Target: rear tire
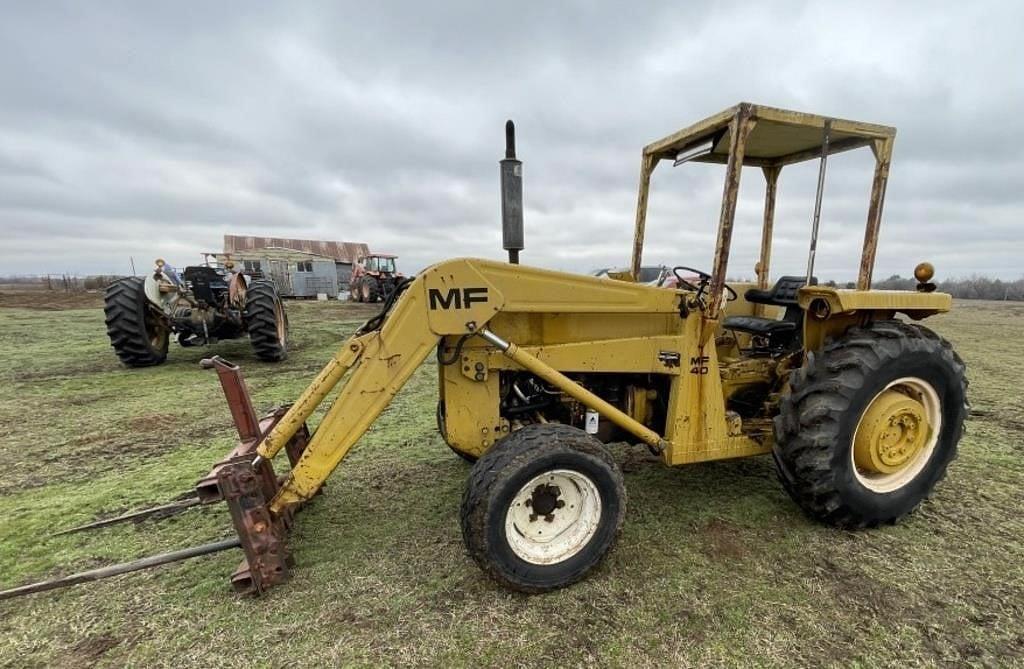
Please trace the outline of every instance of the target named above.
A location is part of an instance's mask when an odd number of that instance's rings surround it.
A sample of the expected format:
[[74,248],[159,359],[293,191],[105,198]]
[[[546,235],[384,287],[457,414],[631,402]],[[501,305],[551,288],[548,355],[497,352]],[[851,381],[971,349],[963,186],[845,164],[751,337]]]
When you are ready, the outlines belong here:
[[166,360],[169,342],[170,324],[145,295],[143,278],[128,277],[111,283],[105,291],[104,305],[105,321],[111,344],[121,362],[130,367],[143,367],[161,364]]
[[251,345],[258,359],[273,362],[284,360],[287,355],[288,321],[283,304],[272,281],[259,280],[251,282],[247,289],[244,318]]
[[[926,328],[897,321],[881,321],[849,330],[842,338],[828,342],[821,352],[809,354],[805,365],[791,375],[791,392],[783,398],[775,424],[775,459],[785,490],[809,516],[829,524],[853,529],[896,523],[929,496],[955,456],[967,414],[965,365],[948,342]],[[906,405],[908,398],[913,401],[905,414],[898,408],[888,415],[880,407]],[[891,469],[885,462],[864,464],[868,454],[891,459]],[[868,435],[877,435],[878,451],[867,450]],[[923,416],[928,420],[916,423],[914,416]],[[871,421],[873,415],[887,419]]]
[[564,587],[583,579],[604,557],[616,542],[624,519],[626,499],[622,472],[603,445],[584,431],[566,425],[550,423],[526,426],[502,439],[475,463],[462,501],[461,523],[464,542],[471,556],[488,575],[506,587],[523,592],[538,593]]
[[371,277],[363,280],[361,291],[363,301],[369,303],[375,303],[379,301],[380,297],[380,287],[377,281]]

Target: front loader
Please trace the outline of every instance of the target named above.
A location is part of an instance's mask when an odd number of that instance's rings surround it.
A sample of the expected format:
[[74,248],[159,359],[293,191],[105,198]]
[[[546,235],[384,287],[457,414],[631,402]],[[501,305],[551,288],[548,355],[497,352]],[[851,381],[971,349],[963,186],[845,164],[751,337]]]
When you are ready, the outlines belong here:
[[[397,285],[380,312],[348,339],[295,403],[258,421],[235,367],[215,359],[242,442],[204,481],[205,500],[226,500],[246,559],[234,579],[237,589],[259,592],[286,579],[291,558],[285,539],[295,511],[319,493],[327,479],[428,355],[439,360],[438,427],[447,445],[473,464],[459,512],[466,549],[484,571],[505,587],[539,593],[583,579],[613,545],[625,517],[626,500],[622,472],[604,443],[625,441],[649,449],[667,465],[771,454],[784,489],[809,516],[837,527],[862,528],[897,522],[929,495],[955,456],[967,410],[964,364],[946,341],[915,322],[951,308],[951,296],[935,292],[930,265],[918,266],[918,291],[881,291],[869,289],[895,129],[742,103],[644,148],[631,275],[611,280],[516,265],[523,235],[505,232],[510,263],[469,258],[444,261]],[[711,272],[678,265],[674,291],[638,284],[651,171],[664,161],[723,163],[727,174]],[[857,288],[846,290],[817,285],[813,269],[827,157],[860,146],[874,151],[876,165]],[[817,157],[821,164],[807,272],[769,280],[775,189],[783,166]],[[764,221],[756,284],[726,283],[738,188],[743,166],[758,168],[767,180]],[[311,412],[348,376],[315,432],[305,429]],[[284,449],[293,465],[286,477],[276,478],[270,462]],[[522,177],[515,154],[503,161],[503,179]],[[521,203],[511,201],[502,207],[521,223]],[[503,193],[521,194],[521,184],[503,184]]]

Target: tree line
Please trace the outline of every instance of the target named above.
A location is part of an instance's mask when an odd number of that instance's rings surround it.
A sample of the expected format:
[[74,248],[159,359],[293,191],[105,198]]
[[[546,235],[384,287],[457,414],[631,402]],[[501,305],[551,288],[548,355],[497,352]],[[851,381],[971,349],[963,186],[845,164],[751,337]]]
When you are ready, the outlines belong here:
[[[983,276],[973,275],[966,278],[953,278],[937,282],[937,291],[951,294],[954,298],[1011,301],[1024,301],[1024,277],[1010,282]],[[873,287],[879,289],[915,290],[917,282],[914,278],[904,278],[899,275],[893,275],[884,280],[874,282]],[[855,287],[852,282],[847,287]]]
[[[983,276],[973,275],[966,278],[953,278],[937,282],[937,291],[951,294],[955,298],[1006,301],[1024,301],[1024,277],[1010,282]],[[0,277],[0,284],[32,286],[50,290],[62,290],[68,292],[75,292],[81,290],[100,290],[113,281],[122,277],[118,275],[93,275],[82,277],[66,274],[61,275],[45,275]],[[905,278],[897,274],[873,283],[875,289],[903,290],[916,290],[917,281],[913,278]],[[839,283],[827,280],[824,285],[835,287],[854,288],[855,282]]]

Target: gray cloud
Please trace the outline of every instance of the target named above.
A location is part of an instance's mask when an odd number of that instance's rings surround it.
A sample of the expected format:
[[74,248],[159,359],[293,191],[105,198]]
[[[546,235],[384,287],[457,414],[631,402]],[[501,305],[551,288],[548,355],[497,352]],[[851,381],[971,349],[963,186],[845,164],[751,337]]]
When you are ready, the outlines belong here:
[[[1024,252],[1024,164],[1016,141],[1024,134],[1024,81],[1018,71],[1024,11],[1015,3],[975,3],[937,8],[931,3],[884,3],[846,8],[822,3],[719,3],[495,5],[491,3],[232,3],[168,5],[128,3],[16,3],[6,8],[0,28],[0,221],[0,273],[124,271],[129,254],[142,264],[159,255],[184,264],[219,246],[225,232],[367,241],[376,250],[398,252],[408,271],[456,254],[501,257],[496,178],[504,118],[516,118],[526,170],[527,262],[576,271],[627,262],[641,146],[741,99],[898,126],[899,130],[876,274],[907,273],[920,258],[934,260],[943,276],[983,272],[1016,279]],[[723,176],[716,166],[662,167],[656,173],[647,248],[650,262],[709,265]],[[818,274],[844,279],[855,275],[870,185],[870,157],[864,152],[837,157],[829,167]],[[805,259],[816,167],[787,168],[780,183],[775,266],[798,271]],[[755,169],[744,173],[732,264],[733,275],[751,275],[756,252],[763,180]]]

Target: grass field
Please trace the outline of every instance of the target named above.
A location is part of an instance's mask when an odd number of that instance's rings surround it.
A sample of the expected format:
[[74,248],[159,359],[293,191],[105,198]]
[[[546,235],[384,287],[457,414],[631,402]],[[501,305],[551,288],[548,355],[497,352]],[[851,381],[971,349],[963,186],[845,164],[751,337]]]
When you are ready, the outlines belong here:
[[[932,499],[901,526],[866,532],[842,532],[809,522],[782,492],[768,457],[667,469],[633,446],[613,449],[626,472],[629,506],[621,542],[594,575],[577,586],[540,597],[505,592],[484,577],[463,551],[458,525],[458,504],[469,467],[444,446],[434,429],[435,362],[426,363],[300,518],[291,542],[298,562],[292,581],[257,600],[232,594],[226,581],[241,555],[232,551],[73,588],[0,603],[0,664],[7,666],[317,666],[332,665],[552,666],[891,665],[964,663],[990,667],[1024,663],[1024,406],[1022,402],[1024,305],[960,302],[953,313],[928,322],[953,341],[968,364],[973,410],[960,456]],[[99,308],[31,310],[13,296],[0,296],[0,426],[0,588],[229,536],[231,529],[223,507],[193,510],[173,518],[48,539],[54,530],[155,503],[183,494],[234,443],[233,431],[215,376],[196,365],[206,350],[173,348],[167,365],[138,371],[121,367],[108,345]],[[243,365],[258,409],[293,400],[334,349],[369,314],[365,308],[333,303],[288,303],[295,350],[283,365],[256,363],[245,340],[218,344],[216,352]]]

